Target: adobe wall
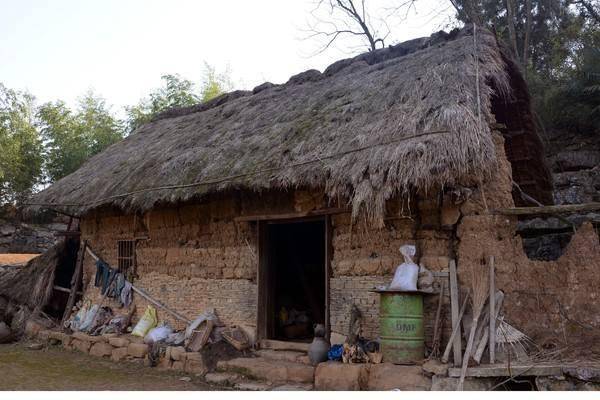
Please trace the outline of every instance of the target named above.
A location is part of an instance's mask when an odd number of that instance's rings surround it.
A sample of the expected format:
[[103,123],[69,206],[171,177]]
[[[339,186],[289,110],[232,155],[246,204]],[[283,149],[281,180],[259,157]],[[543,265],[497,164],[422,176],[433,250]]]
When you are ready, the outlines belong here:
[[[247,222],[233,222],[236,216],[311,210],[326,206],[322,195],[298,190],[294,193],[266,194],[260,200],[254,197],[238,198],[220,198],[202,205],[193,205],[152,211],[141,217],[106,212],[88,216],[81,223],[82,239],[87,239],[93,250],[112,265],[117,265],[117,240],[147,235],[148,239],[138,240],[136,245],[137,273],[135,284],[165,304],[192,319],[208,308],[215,308],[224,323],[256,326],[257,296],[256,271],[257,267],[256,224]],[[344,334],[348,331],[349,305],[356,304],[363,313],[363,335],[372,339],[378,336],[378,295],[370,292],[377,285],[389,283],[397,266],[404,261],[398,248],[405,243],[417,244],[419,257],[429,269],[436,271],[446,270],[451,254],[451,231],[423,229],[423,221],[439,221],[440,213],[436,202],[420,201],[408,218],[403,216],[398,204],[390,204],[390,215],[381,229],[373,228],[363,221],[351,224],[350,214],[332,215],[332,235],[333,255],[330,282],[330,322],[333,330]],[[86,257],[84,276],[87,297],[99,302],[99,289],[94,287],[95,264],[91,257]],[[426,321],[428,344],[431,340],[437,296],[426,296]],[[147,302],[135,295],[138,315],[145,310]],[[177,327],[183,326],[159,309],[159,316],[166,319]],[[105,303],[114,308],[118,305],[110,300]],[[450,328],[447,323],[445,329],[449,336]],[[419,213],[428,217],[416,217]]]
[[[521,238],[515,234],[517,218],[492,214],[489,210],[513,206],[511,193],[510,166],[504,157],[500,157],[497,172],[484,186],[487,210],[480,191],[476,190],[471,198],[461,206],[461,217],[457,231],[458,241],[456,251],[457,255],[459,278],[464,284],[468,284],[470,267],[481,265],[482,260],[488,260],[490,255],[495,255],[496,287],[505,291],[503,312],[508,322],[531,337],[540,345],[563,345],[567,343],[588,346],[595,343],[599,347],[600,309],[600,246],[598,234],[589,223],[584,224],[573,236],[563,255],[557,261],[538,261],[528,259],[524,251]],[[502,152],[502,138],[496,137],[497,149]]]

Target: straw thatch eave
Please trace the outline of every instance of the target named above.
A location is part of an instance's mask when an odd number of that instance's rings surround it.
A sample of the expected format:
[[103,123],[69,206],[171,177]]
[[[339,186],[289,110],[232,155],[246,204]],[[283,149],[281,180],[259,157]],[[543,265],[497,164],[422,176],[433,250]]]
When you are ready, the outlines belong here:
[[467,176],[488,174],[495,168],[496,158],[490,125],[494,120],[491,110],[491,98],[499,91],[506,97],[510,90],[506,66],[494,35],[486,30],[478,30],[475,41],[471,27],[451,34],[441,33],[335,63],[322,73],[313,70],[297,75],[284,85],[263,84],[252,92],[234,92],[202,105],[166,112],[128,137],[87,161],[81,168],[35,196],[30,203],[50,207],[70,214],[81,215],[100,207],[114,207],[127,211],[145,211],[157,205],[189,201],[211,193],[227,190],[257,191],[301,187],[323,187],[329,195],[349,199],[355,212],[364,211],[371,217],[382,217],[386,199],[415,189],[424,190],[435,186],[452,185]]

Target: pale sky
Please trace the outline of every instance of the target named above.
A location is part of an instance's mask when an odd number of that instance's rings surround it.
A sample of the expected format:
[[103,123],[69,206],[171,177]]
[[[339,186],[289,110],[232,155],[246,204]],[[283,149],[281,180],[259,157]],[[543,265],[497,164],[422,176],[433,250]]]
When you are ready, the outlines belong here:
[[[12,89],[27,90],[37,97],[39,102],[61,99],[72,105],[83,92],[91,88],[106,99],[117,113],[122,106],[134,104],[152,89],[160,85],[160,75],[177,73],[195,82],[200,82],[205,61],[222,71],[229,65],[236,89],[250,89],[263,82],[283,83],[292,75],[311,68],[322,70],[332,62],[361,52],[342,52],[343,44],[312,57],[319,43],[304,40],[308,15],[313,6],[312,0],[186,0],[159,1],[155,0],[0,0],[0,82]],[[393,33],[386,44],[428,35],[445,27],[453,11],[446,0],[418,0],[416,12],[411,10],[408,20],[391,27]],[[374,7],[385,7],[403,0],[370,0]]]

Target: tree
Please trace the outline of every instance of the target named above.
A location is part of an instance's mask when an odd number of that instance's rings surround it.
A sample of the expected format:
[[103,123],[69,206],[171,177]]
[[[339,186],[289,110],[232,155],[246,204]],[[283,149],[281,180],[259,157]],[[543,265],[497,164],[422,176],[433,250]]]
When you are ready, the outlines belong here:
[[324,41],[317,53],[325,51],[341,37],[355,38],[355,42],[371,51],[385,47],[385,42],[391,32],[389,26],[396,23],[395,19],[403,9],[409,11],[414,5],[417,0],[400,0],[396,6],[385,9],[374,10],[367,4],[367,0],[317,0],[311,14],[311,20],[306,30],[309,34],[307,39],[318,39]]
[[164,75],[160,77],[163,82],[163,86],[153,90],[146,98],[141,99],[139,103],[132,107],[127,107],[126,111],[128,115],[127,120],[128,129],[130,133],[142,125],[151,121],[154,116],[163,111],[172,108],[190,106],[198,103],[200,99],[194,92],[194,86],[193,82],[183,78],[177,75]]
[[164,111],[172,108],[185,107],[208,101],[221,94],[232,89],[233,85],[230,78],[230,72],[228,69],[222,73],[217,73],[215,68],[205,62],[204,77],[198,92],[195,85],[192,81],[183,78],[179,75],[163,75],[161,78],[163,85],[156,89],[152,90],[148,96],[144,98],[135,106],[126,108],[127,115],[127,124],[129,132],[132,132],[140,126],[151,121],[156,115]]
[[15,91],[7,88],[0,83],[0,204],[22,202],[33,191],[35,186],[40,181],[42,162],[42,144],[34,125],[34,97],[27,93]]
[[206,63],[205,64],[204,78],[203,80],[200,93],[201,101],[206,102],[216,97],[233,89],[233,84],[230,77],[231,73],[228,67],[223,73],[217,73],[215,68]]
[[48,181],[53,182],[75,171],[88,159],[124,137],[124,130],[121,123],[111,114],[110,109],[106,104],[105,100],[91,92],[87,93],[79,99],[77,108],[74,113],[63,101],[50,102],[41,106],[38,111],[38,126],[46,144],[45,149],[45,170]]

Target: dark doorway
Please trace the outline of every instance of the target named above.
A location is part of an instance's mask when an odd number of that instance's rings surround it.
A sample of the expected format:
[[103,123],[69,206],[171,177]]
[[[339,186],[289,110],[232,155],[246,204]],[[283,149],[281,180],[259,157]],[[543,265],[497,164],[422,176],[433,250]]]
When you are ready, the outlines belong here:
[[327,317],[326,312],[326,265],[327,256],[326,223],[324,219],[295,222],[268,222],[264,226],[263,264],[261,290],[265,305],[263,309],[266,332],[265,337],[271,339],[301,341],[313,339],[313,324],[326,324]]

